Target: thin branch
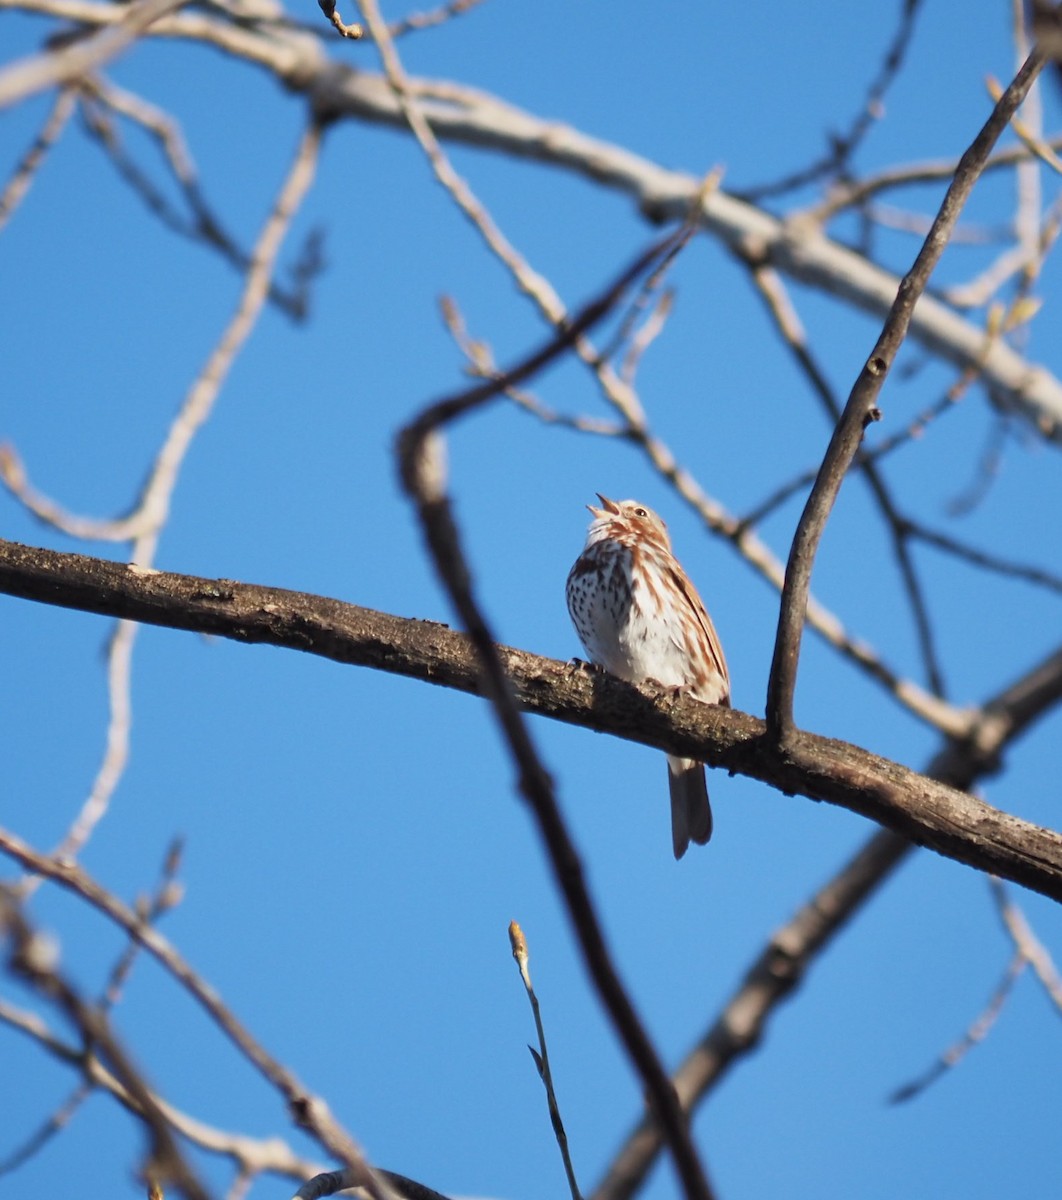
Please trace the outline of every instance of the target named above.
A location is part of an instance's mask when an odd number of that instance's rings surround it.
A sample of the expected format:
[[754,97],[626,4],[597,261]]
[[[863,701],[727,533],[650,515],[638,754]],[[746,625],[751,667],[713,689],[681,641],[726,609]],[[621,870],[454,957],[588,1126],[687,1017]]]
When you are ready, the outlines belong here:
[[[487,343],[470,335],[461,312],[453,298],[445,295],[438,300],[443,321],[455,343],[468,360],[468,373],[477,379],[496,379],[502,374]],[[504,393],[518,406],[544,423],[602,436],[623,437],[627,436],[627,425],[588,417],[572,416],[556,412],[524,389],[509,387]]]
[[[861,467],[864,462],[877,462],[922,436],[930,424],[955,408],[977,377],[976,368],[968,368],[938,401],[919,412],[903,429],[894,434],[862,447],[856,457],[854,465]],[[811,467],[778,488],[740,519],[740,528],[754,528],[795,494],[810,487],[817,475],[817,469]],[[809,624],[814,625],[809,611]]]
[[[927,599],[910,550],[907,528],[883,476],[872,461],[856,456],[855,463],[867,484],[885,524],[913,618],[925,673],[930,689],[935,695],[943,696],[945,692],[943,670],[932,626]],[[767,307],[779,334],[834,426],[841,416],[841,409],[831,386],[808,344],[801,324],[795,317],[795,310],[777,273],[754,262],[748,261],[751,277]]]
[[[14,1172],[43,1150],[54,1137],[65,1129],[94,1089],[90,1083],[82,1082],[70,1094],[25,1140],[0,1161],[0,1177]],[[8,1008],[0,1001],[0,1020],[8,1021]],[[72,1049],[70,1054],[77,1055]]]
[[7,888],[0,887],[0,934],[6,934],[11,943],[9,966],[13,973],[24,980],[38,995],[56,1005],[81,1033],[86,1042],[98,1048],[123,1086],[133,1095],[141,1111],[151,1141],[150,1170],[172,1183],[190,1200],[208,1200],[208,1193],[185,1161],[173,1137],[168,1123],[138,1071],[111,1031],[105,1014],[85,1001],[60,971],[55,945],[31,927],[20,906]]
[[1031,565],[1016,562],[969,545],[909,518],[903,518],[910,536],[968,563],[1007,577],[1023,580],[1062,595],[1062,576]]
[[358,0],[364,20],[376,44],[389,86],[406,124],[425,154],[435,177],[480,235],[491,252],[508,270],[522,291],[533,299],[546,314],[555,329],[566,319],[564,305],[546,279],[534,271],[506,237],[480,202],[465,179],[457,172],[443,150],[405,71],[375,0]]
[[[201,1006],[227,1038],[285,1100],[292,1118],[333,1156],[348,1166],[377,1200],[392,1200],[386,1187],[381,1185],[348,1133],[334,1119],[322,1099],[309,1092],[294,1074],[273,1057],[252,1035],[225,1004],[215,989],[193,970],[176,949],[157,929],[75,864],[39,852],[10,832],[0,829],[0,850],[27,870],[48,879],[77,896],[110,919],[155,958]],[[141,1108],[158,1109],[154,1099],[122,1078]]]
[[483,0],[450,0],[450,2],[428,11],[413,14],[391,23],[388,28],[391,38],[399,38],[413,32],[435,27],[470,11],[483,2]]
[[[92,1042],[85,1040],[78,1057],[83,1069],[83,1080],[59,1107],[23,1145],[0,1163],[0,1175],[15,1169],[39,1151],[50,1138],[67,1126],[84,1102],[93,1092],[94,1086],[85,1063],[94,1056]],[[180,846],[176,841],[167,854],[163,868],[162,880],[153,897],[138,906],[145,921],[151,924],[177,903],[181,894],[175,880],[180,860]],[[116,1004],[140,949],[135,941],[131,941],[116,963],[96,1004],[97,1012],[104,1014]],[[14,896],[24,894],[26,888],[11,887],[10,894]]]
[[949,516],[958,517],[967,515],[982,503],[999,474],[1010,427],[1010,423],[1005,416],[999,414],[991,424],[984,437],[984,445],[971,478],[947,503],[946,510]]
[[[359,1188],[359,1194],[363,1189],[355,1173],[346,1168],[340,1171],[321,1173],[306,1181],[296,1192],[293,1200],[315,1200],[354,1188]],[[449,1200],[446,1196],[425,1185],[400,1174],[377,1168],[376,1174],[385,1181],[392,1196],[399,1200]]]
[[87,843],[96,827],[106,814],[111,800],[128,764],[132,723],[132,700],[131,696],[132,656],[138,627],[129,622],[119,622],[110,633],[106,660],[108,707],[108,719],[103,756],[88,795],[56,850],[57,855],[74,858]]
[[673,289],[666,289],[659,294],[646,318],[632,336],[620,368],[620,376],[627,385],[632,387],[642,359],[652,344],[663,332],[674,305],[675,294]]
[[[0,479],[34,514],[74,536],[104,540],[132,540],[130,560],[147,569],[154,559],[183,461],[195,436],[207,419],[236,358],[254,328],[267,297],[276,259],[284,238],[315,176],[323,130],[312,121],[300,140],[290,168],[258,240],[234,314],[184,400],[157,455],[134,512],[118,521],[92,521],[68,514],[32,488],[12,448],[0,446]],[[61,856],[75,858],[105,814],[128,760],[131,723],[131,665],[137,627],[125,621],[116,628],[109,644],[107,664],[110,713],[103,758],[88,796],[57,851]]]
[[[951,180],[958,165],[957,158],[894,166],[868,177],[835,182],[825,200],[804,211],[803,216],[817,224],[824,224],[847,208],[858,208],[871,198],[881,192],[899,188],[939,183]],[[1023,145],[1013,145],[994,152],[985,163],[984,174],[1007,169],[1029,160],[1034,156],[1034,152]],[[1062,150],[1062,135],[1045,141],[1044,145],[1053,150]]]
[[831,174],[838,175],[846,172],[849,161],[873,124],[882,117],[884,96],[901,69],[912,37],[921,0],[904,0],[899,24],[877,75],[871,83],[862,106],[845,134],[830,134],[830,151],[811,165],[778,181],[741,190],[734,194],[751,203],[757,203],[799,188]]
[[[1044,141],[1040,128],[1042,121],[1042,112],[1038,104],[1035,112],[1031,117],[1026,109],[1028,120],[1023,120],[1015,115],[1011,120],[1011,126],[1017,136],[1030,153],[1030,158],[1017,163],[1019,167],[1032,164],[1034,160],[1039,160],[1057,174],[1062,176],[1062,160],[1051,146]],[[1002,87],[996,79],[990,76],[985,83],[993,102],[998,102],[1003,93]],[[1037,93],[1034,88],[1026,102],[1027,106]],[[1038,212],[1039,203],[1030,207],[1033,213]]]
[[889,1104],[900,1104],[914,1099],[964,1059],[968,1053],[986,1037],[1001,1014],[1015,984],[1028,964],[1020,952],[1014,952],[984,1008],[971,1023],[958,1040],[945,1050],[929,1068],[919,1076],[891,1092],[888,1097]]
[[947,244],[949,236],[991,150],[1044,64],[1043,55],[1034,51],[962,159],[932,227],[912,267],[902,281],[885,326],[850,395],[797,528],[789,556],[767,698],[767,721],[771,736],[785,742],[794,728],[793,699],[813,561],[830,513],[848,469],[858,449],[866,424],[875,418],[877,398],[910,325],[912,312]]
[[[218,252],[225,261],[245,273],[251,266],[252,256],[240,247],[207,202],[199,182],[198,175],[177,120],[143,98],[120,88],[98,75],[81,81],[82,107],[86,128],[119,174],[154,215],[170,230],[194,242],[202,243]],[[155,141],[188,208],[190,218],[177,210],[125,149],[108,115],[110,111],[136,124]],[[306,317],[311,270],[304,278],[296,277],[292,290],[284,290],[273,279],[269,286],[269,301],[295,321]]]
[[152,466],[151,472],[133,511],[119,519],[84,518],[70,513],[34,488],[12,447],[0,447],[0,478],[10,492],[41,520],[78,539],[119,542],[134,541],[133,559],[146,567],[152,561],[160,531],[167,518],[179,471],[192,441],[209,416],[235,360],[255,326],[262,310],[281,244],[313,180],[319,158],[322,129],[317,123],[311,123],[302,135],[289,170],[254,249],[235,312],[184,399]]
[[360,40],[364,35],[363,27],[356,23],[347,24],[338,13],[337,0],[318,0],[319,6],[326,17],[342,37],[354,40]]
[[529,1046],[539,1075],[546,1091],[548,1107],[551,1123],[562,1159],[572,1200],[582,1200],[570,1154],[567,1137],[561,1116],[551,1070],[539,1002],[530,978],[529,967],[529,951],[523,930],[515,920],[509,924],[509,936],[513,957],[517,965],[531,1007],[539,1044],[538,1052]]
[[1017,952],[1025,962],[1031,966],[1053,1006],[1062,1014],[1062,977],[1049,952],[1040,939],[1036,937],[1021,909],[1009,895],[1008,891],[999,879],[990,876],[989,882],[998,914]]
[[[276,1137],[260,1139],[218,1129],[191,1117],[155,1094],[154,1101],[174,1130],[190,1143],[213,1154],[231,1159],[239,1172],[252,1175],[271,1174],[302,1180],[316,1173],[320,1165],[297,1156],[283,1140]],[[34,1043],[57,1060],[81,1072],[89,1088],[104,1091],[134,1114],[140,1117],[141,1111],[133,1097],[95,1055],[63,1041],[54,1035],[37,1014],[20,1010],[0,999],[0,1021],[33,1039]]]
[[987,1037],[999,1017],[1015,983],[1027,966],[1032,966],[1051,1002],[1062,1013],[1062,981],[1049,953],[1033,932],[1020,908],[1010,899],[1004,886],[997,878],[990,877],[989,882],[996,907],[1013,947],[1011,960],[985,1007],[956,1042],[941,1054],[924,1073],[890,1094],[889,1102],[894,1104],[911,1101],[963,1060],[970,1051]]

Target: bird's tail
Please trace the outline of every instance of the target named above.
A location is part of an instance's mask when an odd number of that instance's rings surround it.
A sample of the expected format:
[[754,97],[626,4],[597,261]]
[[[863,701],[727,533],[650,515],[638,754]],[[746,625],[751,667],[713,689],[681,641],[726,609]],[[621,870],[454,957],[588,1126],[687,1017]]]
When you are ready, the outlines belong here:
[[698,844],[706,844],[711,837],[713,824],[703,765],[693,760],[668,756],[668,762],[674,858],[680,859],[692,841]]

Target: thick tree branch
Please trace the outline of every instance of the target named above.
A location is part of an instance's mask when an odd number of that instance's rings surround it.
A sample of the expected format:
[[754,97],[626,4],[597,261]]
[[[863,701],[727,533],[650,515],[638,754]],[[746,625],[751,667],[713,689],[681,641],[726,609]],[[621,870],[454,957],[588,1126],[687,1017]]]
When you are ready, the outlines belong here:
[[[703,705],[689,698],[641,691],[610,677],[595,675],[516,649],[503,647],[499,649],[519,702],[528,711],[708,762],[760,780],[784,792],[823,800],[855,811],[949,857],[1062,901],[1062,835],[1000,812],[976,798],[853,745],[799,731],[783,753],[768,743],[763,722],[747,714]],[[120,563],[0,542],[0,592],[46,603],[249,642],[282,646],[482,695],[481,673],[468,638],[440,624],[396,617],[317,596],[250,584],[150,571]],[[1036,692],[1038,712],[1062,700],[1062,648],[1042,668],[1027,690]],[[986,708],[983,724],[1001,718]]]

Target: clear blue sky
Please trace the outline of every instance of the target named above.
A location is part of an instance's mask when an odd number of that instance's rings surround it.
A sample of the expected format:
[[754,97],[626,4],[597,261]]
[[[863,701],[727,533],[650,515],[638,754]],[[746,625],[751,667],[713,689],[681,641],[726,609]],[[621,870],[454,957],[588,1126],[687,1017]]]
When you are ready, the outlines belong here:
[[[535,1033],[505,935],[511,918],[525,927],[577,1174],[588,1191],[641,1109],[640,1089],[591,991],[535,832],[481,700],[296,654],[144,628],[135,651],[133,759],[83,865],[125,898],[151,886],[169,838],[186,837],[185,900],[163,928],[261,1040],[329,1103],[374,1161],[452,1194],[535,1200],[567,1194],[539,1082],[525,1045]],[[543,325],[441,190],[409,136],[346,123],[329,132],[320,174],[282,258],[314,227],[324,229],[328,264],[303,327],[267,310],[184,465],[156,566],[312,591],[407,616],[452,620],[395,479],[394,432],[427,401],[460,385],[462,364],[434,308],[446,292],[503,362],[541,341]],[[981,877],[924,852],[913,858],[814,967],[802,989],[696,1118],[695,1134],[721,1197],[989,1197],[1042,1194],[1057,1177],[1057,1105],[1062,1026],[1038,986],[1023,978],[989,1040],[919,1101],[893,1109],[884,1097],[928,1066],[980,1011],[1011,953]],[[738,189],[786,174],[821,154],[828,131],[847,127],[891,34],[899,5],[640,5],[489,2],[459,21],[399,44],[410,72],[462,81],[683,171],[726,167],[724,186]],[[16,445],[37,485],[75,511],[105,516],[128,509],[175,411],[233,308],[241,280],[224,262],[162,230],[74,123],[1,238],[0,439]],[[713,773],[716,838],[677,865],[670,856],[664,759],[642,748],[539,720],[532,730],[557,787],[621,973],[667,1065],[676,1065],[721,1007],[768,936],[872,831],[853,815]],[[685,509],[629,446],[557,430],[499,405],[453,430],[452,489],[483,601],[502,641],[564,660],[579,652],[562,593],[595,490],[659,508],[722,633],[739,708],[762,714],[777,598]],[[820,457],[828,434],[817,404],[775,340],[742,269],[704,238],[678,264],[676,313],[641,368],[640,393],[655,428],[721,503],[740,513]],[[103,752],[106,621],[0,598],[2,825],[47,849],[77,812]],[[125,56],[113,78],[179,116],[209,199],[245,245],[258,233],[300,131],[301,106],[261,73],[200,47],[152,43]],[[1058,569],[1058,448],[1011,437],[1000,476],[973,515],[954,521],[944,507],[973,480],[993,422],[977,392],[888,470],[900,497],[957,536]],[[1008,5],[926,4],[906,68],[856,168],[959,154],[988,114],[984,75],[1009,78]],[[573,307],[596,290],[649,234],[626,200],[554,170],[455,148],[452,159],[513,241]],[[174,1104],[220,1127],[313,1147],[289,1128],[280,1102],[154,963],[139,963],[115,1023],[148,1076]],[[1058,640],[1058,599],[922,554],[953,700],[976,703],[1038,660]],[[916,645],[884,537],[862,485],[847,486],[822,553],[815,592],[902,671],[920,677]],[[797,693],[800,723],[920,767],[938,741],[815,638],[807,640]],[[0,1189],[124,1198],[142,1135],[108,1098],[94,1097],[62,1136]],[[0,1026],[0,1075],[7,1081],[0,1158],[27,1136],[73,1086],[73,1074]],[[987,799],[1042,824],[1058,823],[1057,715],[1023,741]],[[99,986],[123,939],[70,898],[43,888],[31,911],[61,938],[64,964],[89,993]],[[878,326],[797,289],[799,311],[831,382],[844,397]],[[938,398],[953,374],[929,363],[884,394],[885,435]],[[542,402],[566,413],[608,415],[587,373],[564,365],[534,384]],[[120,557],[122,546],[85,546],[43,527],[0,494],[0,535],[37,544]],[[1058,371],[1058,268],[1049,260],[1029,354]],[[0,116],[0,168],[6,177],[48,109],[43,97]],[[45,23],[3,14],[4,58],[33,49]],[[1039,934],[1062,955],[1062,917],[1051,903],[1023,898]],[[940,279],[967,279],[991,254],[978,248],[950,252]],[[989,181],[972,217],[999,222],[1011,186]],[[799,509],[789,505],[763,531],[782,556]],[[376,70],[374,47],[336,42],[335,58]],[[886,238],[891,263],[906,266],[918,242]],[[653,1174],[651,1200],[677,1194],[669,1167]],[[261,1179],[252,1193],[267,1200],[293,1191],[285,1180]],[[220,1193],[228,1168],[196,1158]],[[940,191],[905,193],[897,202],[925,208]],[[152,147],[133,136],[139,158],[156,170]]]

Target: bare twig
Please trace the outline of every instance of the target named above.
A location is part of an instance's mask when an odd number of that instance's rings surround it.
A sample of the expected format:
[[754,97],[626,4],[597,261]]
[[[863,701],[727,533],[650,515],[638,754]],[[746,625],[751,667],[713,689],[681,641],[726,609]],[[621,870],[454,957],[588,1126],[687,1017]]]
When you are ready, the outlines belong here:
[[[121,88],[98,75],[83,80],[80,86],[86,128],[118,172],[148,208],[169,229],[181,236],[216,250],[224,260],[244,273],[251,267],[251,255],[238,245],[206,200],[179,124],[172,116],[140,97]],[[111,111],[137,125],[155,141],[188,208],[189,217],[178,211],[126,150],[109,116]],[[295,279],[295,286],[289,290],[279,286],[274,278],[269,285],[269,301],[294,320],[304,319],[308,309],[308,293],[313,270]]]
[[912,519],[904,518],[910,536],[973,565],[1004,576],[1025,581],[1058,593],[1062,593],[1062,576],[1031,565],[1019,563],[966,544]]
[[[870,445],[864,445],[857,454],[854,465],[862,466],[864,462],[877,462],[898,449],[923,436],[927,427],[957,405],[977,377],[976,368],[971,367],[966,370],[937,402],[918,413],[903,429]],[[754,528],[795,494],[810,487],[818,473],[815,467],[803,472],[778,488],[740,519],[740,528]]]
[[[1057,174],[1062,175],[1062,162],[1054,148],[1043,139],[1040,129],[1042,114],[1038,105],[1035,113],[1030,115],[1026,106],[1026,121],[1014,116],[1011,120],[1011,127],[1019,139],[1028,150],[1032,159],[1038,159]],[[985,83],[994,102],[998,102],[1003,94],[1003,89],[998,80],[990,76]],[[1025,102],[1027,107],[1036,95],[1034,88]],[[1033,211],[1038,211],[1039,206],[1037,202]]]
[[[321,1197],[334,1195],[339,1192],[357,1188],[359,1196],[365,1192],[356,1174],[348,1168],[338,1171],[321,1173],[306,1181],[296,1192],[293,1200],[317,1200]],[[449,1200],[446,1196],[423,1184],[393,1172],[377,1169],[376,1174],[384,1181],[395,1200]]]
[[[958,164],[958,159],[947,159],[936,161],[908,164],[892,167],[861,179],[839,181],[833,185],[827,198],[806,211],[805,216],[816,223],[825,223],[847,208],[860,206],[877,194],[894,189],[943,182],[952,179]],[[1010,168],[1033,157],[1033,151],[1023,145],[1007,146],[993,153],[985,163],[984,174]],[[1055,151],[1062,150],[1062,136],[1045,140],[1044,145]]]
[[554,1086],[538,999],[532,984],[529,971],[529,953],[523,929],[514,921],[509,924],[509,936],[513,957],[516,963],[531,1006],[539,1044],[538,1052],[529,1046],[535,1064],[546,1091],[550,1120],[561,1155],[572,1200],[582,1200],[571,1159],[566,1132],[562,1120]]
[[[82,1081],[70,1094],[24,1141],[0,1161],[0,1176],[14,1172],[42,1150],[52,1138],[64,1130],[94,1090],[91,1084]],[[9,1007],[0,1000],[0,1020],[14,1025]],[[71,1050],[72,1055],[78,1053]]]
[[[233,1160],[239,1172],[252,1176],[268,1174],[285,1176],[294,1180],[304,1180],[319,1170],[319,1165],[297,1155],[281,1138],[254,1138],[209,1126],[156,1096],[156,1103],[173,1128],[187,1141],[205,1151]],[[88,1054],[79,1046],[69,1045],[54,1035],[37,1013],[24,1012],[0,1000],[0,1021],[29,1037],[48,1054],[83,1074],[86,1087],[106,1092],[126,1108],[139,1116],[140,1111],[135,1100],[94,1054]],[[7,1161],[8,1170],[14,1165]]]
[[[495,379],[502,374],[487,343],[471,337],[459,308],[451,296],[441,296],[439,303],[444,323],[455,343],[468,360],[468,373],[480,379]],[[504,392],[514,403],[544,423],[603,436],[626,437],[627,425],[588,417],[572,416],[556,412],[524,389],[510,387]]]
[[[57,1109],[25,1143],[0,1164],[0,1175],[14,1169],[33,1155],[55,1134],[67,1126],[84,1102],[92,1093],[94,1086],[87,1068],[83,1066],[83,1080]],[[180,859],[180,844],[176,841],[168,852],[164,863],[162,880],[153,897],[139,905],[143,919],[151,924],[178,902],[180,893],[175,881]],[[118,959],[96,1005],[97,1011],[104,1014],[117,1003],[123,986],[135,961],[139,948],[136,942],[131,940],[125,951]],[[80,1060],[83,1064],[93,1056],[93,1045],[86,1040],[80,1052]],[[19,889],[12,888],[10,893],[17,896]]]
[[842,175],[846,173],[849,161],[875,121],[882,117],[884,96],[900,70],[912,37],[921,0],[904,0],[899,24],[877,75],[869,86],[864,102],[846,134],[829,133],[830,149],[826,155],[809,166],[775,182],[746,188],[734,194],[751,203],[778,196],[811,183],[828,175]]
[[362,38],[364,34],[363,27],[357,23],[348,24],[344,22],[338,11],[336,0],[318,0],[319,7],[342,37],[357,40]]
[[1047,950],[1033,932],[1020,908],[1009,896],[1002,882],[994,877],[989,877],[990,889],[1001,920],[1013,944],[1012,957],[985,1007],[958,1040],[940,1055],[933,1065],[917,1078],[895,1090],[889,1097],[890,1103],[901,1103],[915,1098],[963,1060],[969,1052],[986,1038],[1001,1014],[1014,985],[1027,966],[1031,966],[1049,998],[1056,1008],[1062,1013],[1062,979]]
[[674,290],[668,289],[661,292],[645,320],[631,338],[620,368],[620,376],[627,385],[632,386],[643,356],[652,344],[662,333],[674,304]]
[[[318,1172],[319,1165],[296,1155],[282,1139],[275,1137],[261,1139],[217,1129],[193,1118],[156,1096],[156,1104],[174,1130],[190,1143],[213,1154],[231,1159],[239,1172],[253,1176],[268,1173],[301,1180]],[[81,1072],[87,1087],[103,1091],[139,1117],[140,1111],[134,1098],[95,1055],[56,1037],[37,1014],[20,1010],[0,999],[0,1021],[33,1039],[38,1046],[57,1060]]]
[[995,877],[990,877],[989,882],[993,898],[1000,918],[1018,953],[1032,968],[1049,999],[1056,1009],[1062,1012],[1062,977],[1049,952],[1033,931],[1019,906],[1012,899],[1003,883]]
[[973,470],[971,479],[947,502],[946,511],[951,517],[966,516],[982,503],[998,476],[1002,465],[1004,450],[1012,425],[1004,415],[998,415],[989,427],[984,437],[984,445]]
[[484,1],[482,0],[452,0],[434,9],[419,13],[415,13],[391,23],[388,28],[391,38],[398,38],[410,33],[434,27],[470,11]]
[[118,519],[84,518],[67,512],[54,501],[34,489],[12,447],[4,447],[0,456],[0,480],[36,517],[70,535],[83,540],[134,541],[133,560],[145,566],[150,565],[161,529],[166,521],[180,468],[194,437],[208,417],[235,360],[254,327],[261,312],[280,246],[314,178],[320,150],[321,127],[312,122],[303,134],[288,173],[256,245],[235,312],[185,398],[156,457],[150,475],[132,512]]
[[965,1058],[968,1053],[988,1035],[1002,1011],[1005,1003],[1018,979],[1028,964],[1020,952],[1014,952],[984,1008],[955,1043],[942,1053],[924,1073],[891,1092],[887,1101],[892,1104],[904,1103],[914,1099]]

